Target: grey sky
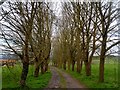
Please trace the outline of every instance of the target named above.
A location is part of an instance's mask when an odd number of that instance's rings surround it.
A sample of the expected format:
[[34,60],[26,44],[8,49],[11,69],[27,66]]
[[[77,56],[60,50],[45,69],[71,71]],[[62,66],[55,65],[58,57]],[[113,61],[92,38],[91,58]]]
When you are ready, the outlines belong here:
[[[63,3],[65,1],[67,2],[67,0],[45,0],[49,2],[54,2],[53,9],[57,17],[58,16],[58,17],[61,16],[61,3],[60,2],[62,1]],[[116,46],[112,48],[113,50],[118,50],[118,47],[117,47]],[[111,37],[111,39],[118,39],[118,37],[115,37],[115,36]],[[4,47],[0,47],[0,53],[1,53],[1,49],[4,49]],[[25,1],[30,1],[30,0],[20,0],[20,1],[24,1],[25,2]],[[0,40],[0,42],[4,44],[3,40]],[[55,28],[53,28],[54,30],[53,33],[55,33]],[[107,46],[110,46],[110,43],[107,44]],[[35,1],[41,1],[41,0],[35,0]],[[112,1],[116,1],[117,2],[116,0],[112,0]],[[78,1],[82,1],[82,0],[78,0]],[[109,1],[109,0],[105,0],[105,1]],[[113,55],[117,55],[117,53]],[[117,23],[117,22],[114,22],[114,23]],[[3,4],[4,5],[5,3]],[[0,1],[1,1],[1,0]],[[5,0],[4,1],[5,1]],[[34,1],[34,0],[33,0]],[[75,0],[76,1],[76,0]],[[1,17],[0,17],[1,18]],[[1,21],[0,22],[1,22]],[[57,28],[57,27],[56,28]]]

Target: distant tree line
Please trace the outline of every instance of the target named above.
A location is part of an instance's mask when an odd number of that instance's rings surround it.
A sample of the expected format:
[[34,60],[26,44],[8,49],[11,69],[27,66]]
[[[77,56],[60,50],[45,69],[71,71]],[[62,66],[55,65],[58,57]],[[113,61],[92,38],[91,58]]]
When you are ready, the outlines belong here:
[[7,59],[10,60],[8,59],[17,60],[18,58],[18,56],[14,54],[0,54],[0,59]]

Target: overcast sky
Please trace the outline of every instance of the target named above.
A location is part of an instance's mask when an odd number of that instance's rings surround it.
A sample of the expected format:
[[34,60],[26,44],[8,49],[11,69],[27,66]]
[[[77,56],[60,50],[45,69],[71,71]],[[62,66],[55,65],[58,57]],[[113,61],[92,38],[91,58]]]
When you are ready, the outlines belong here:
[[[54,5],[53,6],[54,9],[53,9],[56,14],[56,16],[58,16],[59,17],[61,15],[61,3],[60,3],[62,1],[63,2],[68,0],[45,0],[50,2],[54,2]],[[2,49],[5,49],[3,47],[0,47],[0,53],[2,53]],[[114,47],[112,48],[113,50],[118,50],[118,47]],[[4,43],[3,40],[0,39],[0,43]],[[111,39],[115,38],[118,39],[118,37],[112,37]],[[28,1],[28,0],[22,0],[23,1],[25,2],[25,1]],[[41,1],[41,0],[36,0],[36,1]],[[113,55],[118,55],[117,53]],[[78,1],[82,1],[82,0],[78,0]],[[112,1],[116,1],[116,0],[112,0]],[[109,46],[110,44],[107,44]],[[5,3],[3,5],[5,5]],[[109,1],[109,0],[106,0]],[[1,17],[0,18],[1,19]],[[1,1],[1,0],[0,0]],[[21,1],[21,0],[20,1]],[[76,0],[75,0],[76,1]],[[116,23],[116,22],[115,22]],[[54,29],[55,30],[55,29]]]

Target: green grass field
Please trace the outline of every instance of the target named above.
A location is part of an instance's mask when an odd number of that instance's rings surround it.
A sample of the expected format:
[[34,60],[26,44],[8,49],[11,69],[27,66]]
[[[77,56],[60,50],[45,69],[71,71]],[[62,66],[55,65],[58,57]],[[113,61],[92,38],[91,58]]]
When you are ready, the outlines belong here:
[[84,65],[81,73],[82,74],[80,74],[75,71],[74,72],[72,71],[68,71],[67,69],[67,72],[77,79],[82,83],[84,84],[89,88],[117,88],[118,86],[118,62],[114,60],[108,59],[107,58],[105,65],[105,71],[104,75],[105,77],[105,81],[104,83],[100,83],[98,82],[99,74],[99,61],[94,60],[92,66],[92,75],[90,76],[86,76],[85,74],[85,70]]
[[[116,59],[112,58],[106,58],[105,67],[105,72],[104,77],[105,75],[105,81],[104,83],[100,83],[98,82],[99,74],[99,60],[97,59],[93,59],[92,66],[92,75],[90,76],[86,76],[85,73],[85,68],[83,64],[83,66],[81,74],[80,74],[76,72],[76,67],[74,72],[72,71],[67,71],[69,70],[65,71],[85,85],[87,86],[85,87],[92,88],[117,88],[118,86],[118,80],[119,82],[118,78],[119,74],[118,76],[118,61]],[[2,88],[18,88],[20,87],[19,84],[20,77],[22,69],[20,65],[17,65],[14,67],[7,68],[7,67],[0,68],[0,71],[3,71],[1,72],[3,73],[0,72],[0,76],[2,74]],[[33,76],[34,69],[32,65],[31,67],[30,65],[29,70],[28,76],[26,82],[28,87],[31,88],[42,88],[46,87],[51,77],[52,76],[50,71],[49,71],[42,75],[38,75],[40,76],[38,77],[37,78]]]
[[[2,88],[19,88],[20,87],[19,84],[20,77],[22,69],[21,66],[17,65],[16,66],[8,68],[7,67],[3,67],[2,70]],[[51,77],[51,72],[49,71],[44,74],[40,74],[39,77],[34,77],[33,74],[34,70],[33,66],[30,66],[29,69],[28,77],[27,78],[26,83],[29,89],[30,88],[43,88],[47,86],[49,81]]]
[[2,89],[2,67],[0,65],[0,90]]

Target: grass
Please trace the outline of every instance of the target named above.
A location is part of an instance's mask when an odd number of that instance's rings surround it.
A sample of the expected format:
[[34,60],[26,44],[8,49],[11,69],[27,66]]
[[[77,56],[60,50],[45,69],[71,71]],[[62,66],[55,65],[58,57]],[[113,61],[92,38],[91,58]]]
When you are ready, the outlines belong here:
[[0,90],[2,89],[2,67],[0,65]]
[[113,61],[114,60],[110,60],[108,64],[108,62],[105,63],[105,70],[104,74],[105,82],[104,83],[100,83],[98,82],[99,74],[99,63],[96,63],[96,60],[95,63],[92,64],[92,75],[90,76],[86,76],[85,73],[85,69],[84,65],[81,73],[82,74],[80,74],[75,71],[68,71],[67,69],[67,73],[71,74],[73,77],[77,79],[82,83],[86,85],[86,87],[91,88],[118,88],[118,63]]
[[[3,67],[2,70],[2,88],[19,88],[20,87],[19,84],[20,77],[22,69],[21,66],[17,65],[13,67],[11,67],[8,69],[7,67]],[[30,66],[29,68],[29,72],[27,77],[26,84],[28,87],[29,88],[45,88],[48,84],[49,81],[51,77],[51,72],[49,71],[44,74],[40,74],[39,77],[34,77],[33,74],[34,70],[33,66]]]

